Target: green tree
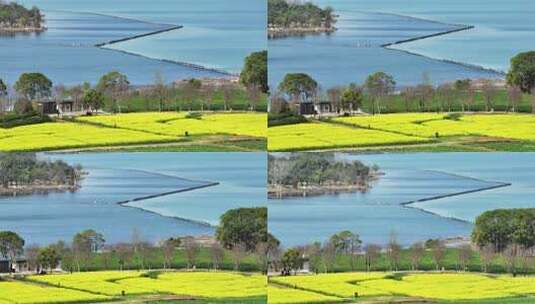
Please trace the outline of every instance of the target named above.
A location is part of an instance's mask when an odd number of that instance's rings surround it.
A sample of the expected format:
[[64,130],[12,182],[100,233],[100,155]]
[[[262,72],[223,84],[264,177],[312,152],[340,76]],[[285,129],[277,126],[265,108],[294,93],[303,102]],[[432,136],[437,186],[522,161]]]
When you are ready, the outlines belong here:
[[82,103],[83,107],[88,109],[92,112],[97,111],[104,106],[104,95],[100,92],[94,89],[90,89],[89,91],[85,92],[82,98]]
[[12,264],[16,263],[16,258],[23,254],[25,241],[17,233],[10,231],[0,231],[0,256],[2,256],[9,259],[10,263]]
[[350,256],[351,269],[355,271],[356,265],[357,254],[360,249],[362,242],[359,235],[350,231],[342,231],[330,237],[330,241],[335,247],[337,252],[341,252],[346,254]]
[[38,261],[41,266],[42,267],[49,270],[55,269],[59,264],[61,257],[60,253],[56,250],[56,248],[52,246],[47,246],[49,247],[42,248],[39,252],[38,257]]
[[304,102],[309,101],[311,97],[315,95],[318,85],[316,81],[308,75],[303,73],[290,73],[286,74],[283,80],[279,85],[278,89],[282,92],[291,97],[294,102],[302,101]]
[[341,99],[344,110],[348,110],[351,112],[361,107],[363,99],[362,91],[356,84],[352,83],[344,90],[343,94]]
[[374,104],[374,113],[381,114],[381,105],[380,103],[383,98],[394,91],[396,83],[394,80],[393,76],[390,75],[383,72],[377,72],[368,76],[365,83],[365,87],[368,93],[373,98]]
[[268,84],[268,69],[267,65],[268,59],[268,54],[266,50],[258,52],[254,52],[245,58],[245,62],[244,66],[240,75],[240,81],[244,86],[248,88],[252,87],[257,86],[261,88],[262,92],[267,93],[269,89]]
[[220,223],[216,231],[216,236],[223,246],[231,250],[236,244],[243,244],[247,251],[254,251],[258,243],[268,241],[267,224],[267,208],[245,208],[233,209],[226,212],[220,217]]
[[51,92],[53,84],[51,80],[41,73],[23,73],[16,82],[14,86],[15,90],[22,96],[28,100],[32,100],[51,96]]
[[523,92],[527,93],[531,93],[535,88],[535,51],[530,51],[521,53],[515,56],[511,60],[511,66],[509,71],[507,75],[507,82],[511,85],[518,86]]
[[99,81],[97,85],[97,90],[103,93],[111,95],[113,103],[113,111],[117,111],[120,112],[120,108],[118,103],[118,99],[128,90],[130,84],[128,80],[127,76],[117,71],[112,71],[102,76]]
[[73,238],[72,245],[75,260],[78,270],[80,270],[80,262],[89,259],[92,253],[95,253],[101,249],[105,242],[103,235],[91,229],[89,229],[76,234]]
[[304,262],[300,251],[294,248],[291,248],[286,251],[283,255],[281,261],[282,266],[283,270],[283,274],[288,275],[290,275],[293,270],[294,274],[300,269],[303,267]]

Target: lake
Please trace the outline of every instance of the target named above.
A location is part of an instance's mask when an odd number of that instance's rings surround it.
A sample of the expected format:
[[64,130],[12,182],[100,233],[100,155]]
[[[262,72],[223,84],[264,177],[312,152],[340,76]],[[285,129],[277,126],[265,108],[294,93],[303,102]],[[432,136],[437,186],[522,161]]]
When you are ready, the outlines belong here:
[[[34,243],[47,244],[61,239],[70,241],[75,233],[85,229],[94,229],[104,234],[108,243],[112,243],[130,240],[135,229],[148,241],[155,242],[172,236],[189,235],[209,235],[214,233],[214,227],[219,221],[219,217],[227,210],[240,207],[265,206],[266,202],[265,182],[266,178],[266,157],[264,153],[81,153],[79,154],[40,154],[40,157],[64,160],[72,164],[81,164],[88,173],[82,182],[82,189],[73,193],[51,193],[47,195],[34,195],[5,198],[0,198],[0,205],[3,211],[0,215],[0,230],[11,230],[21,234],[28,244]],[[140,201],[123,206],[116,203],[138,197],[179,190],[202,185],[208,182],[220,182],[217,186]]]
[[[0,76],[10,83],[14,83],[21,72],[40,71],[46,74],[56,83],[73,84],[85,81],[95,83],[101,75],[113,69],[118,70],[128,75],[133,84],[153,83],[157,72],[162,74],[167,81],[195,77],[222,77],[222,74],[194,69],[173,63],[178,62],[194,64],[235,74],[241,70],[245,56],[254,51],[266,49],[266,9],[264,0],[239,0],[230,2],[215,0],[185,1],[157,0],[149,2],[140,0],[128,1],[124,0],[112,1],[25,0],[19,2],[27,6],[36,5],[44,11],[49,29],[40,35],[17,35],[13,37],[0,37],[0,64],[5,67]],[[104,49],[97,48],[88,43],[108,41],[110,36],[128,37],[139,32],[148,32],[163,24],[183,25],[183,28],[160,34],[114,44]]]
[[[323,241],[331,235],[342,230],[349,230],[359,233],[363,241],[386,244],[392,231],[396,233],[401,243],[407,245],[413,242],[434,238],[469,236],[471,232],[475,218],[484,211],[502,208],[518,208],[535,207],[535,153],[412,153],[404,154],[350,155],[340,153],[338,157],[349,159],[357,159],[369,164],[377,164],[385,174],[368,193],[363,193],[320,196],[307,198],[295,198],[279,200],[269,200],[269,228],[286,246],[297,245],[315,241]],[[405,202],[446,194],[472,190],[496,184],[496,182],[509,182],[512,186],[417,203],[409,207],[400,205]]]
[[[528,0],[504,1],[461,0],[447,1],[435,1],[415,0],[408,3],[404,1],[390,0],[375,1],[371,0],[356,1],[344,0],[317,0],[320,6],[331,5],[339,16],[338,31],[331,35],[273,40],[269,40],[271,85],[276,85],[287,72],[308,72],[325,88],[352,82],[362,83],[367,75],[377,71],[384,71],[393,75],[400,86],[413,85],[421,82],[423,73],[428,73],[434,84],[462,78],[498,78],[503,76],[498,73],[469,66],[477,66],[502,72],[508,71],[509,59],[518,52],[535,49],[535,42],[532,38],[535,33],[535,25],[531,21],[535,16],[535,8]],[[475,29],[398,45],[390,49],[380,48],[381,44],[446,30],[454,24],[474,25]]]

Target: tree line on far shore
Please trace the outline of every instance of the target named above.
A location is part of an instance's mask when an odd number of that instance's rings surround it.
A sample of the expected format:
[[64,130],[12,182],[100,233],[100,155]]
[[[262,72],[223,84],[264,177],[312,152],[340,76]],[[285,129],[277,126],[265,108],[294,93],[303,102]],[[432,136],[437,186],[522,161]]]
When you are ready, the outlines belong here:
[[505,86],[499,86],[496,80],[490,79],[475,80],[467,79],[460,79],[450,83],[444,83],[438,86],[433,85],[428,74],[424,73],[422,77],[422,83],[415,86],[408,86],[398,89],[394,77],[384,72],[377,72],[369,75],[362,85],[353,83],[346,86],[333,87],[323,90],[311,76],[303,73],[291,73],[286,75],[271,96],[270,105],[270,114],[277,114],[298,111],[298,105],[302,103],[316,103],[325,102],[330,103],[335,112],[350,114],[360,109],[373,114],[400,112],[420,112],[485,111],[530,112],[535,113],[535,51],[519,54],[511,59],[511,68],[507,75]]
[[414,243],[408,247],[403,247],[399,242],[396,234],[392,233],[389,242],[384,246],[372,243],[364,244],[357,233],[349,231],[343,231],[333,235],[323,243],[317,242],[307,245],[290,248],[284,251],[280,249],[272,252],[269,258],[271,271],[279,272],[285,275],[291,275],[302,269],[306,262],[311,272],[320,273],[348,271],[394,271],[443,270],[465,271],[522,274],[535,274],[535,209],[489,210],[478,217],[472,235],[472,244],[453,245],[449,246],[445,240],[433,239]]
[[82,170],[81,166],[72,166],[60,160],[53,161],[38,159],[36,155],[32,153],[2,153],[0,156],[0,187],[5,189],[16,188],[23,186],[32,186],[55,185],[76,186],[82,176]]
[[35,29],[42,29],[43,18],[40,10],[34,5],[30,10],[21,5],[15,2],[8,3],[0,0],[0,30],[7,29],[11,30],[20,29],[30,28]]
[[33,244],[26,245],[24,239],[13,231],[0,231],[0,256],[9,259],[12,265],[22,258],[26,261],[30,270],[38,273],[51,272],[59,266],[65,271],[119,270],[132,269],[144,270],[149,269],[175,269],[179,268],[196,269],[200,268],[213,269],[229,269],[239,271],[258,271],[267,272],[267,252],[278,246],[280,242],[267,232],[267,208],[241,208],[228,211],[222,215],[214,238],[203,239],[190,236],[173,237],[159,242],[155,244],[145,240],[138,229],[133,229],[131,241],[106,245],[105,235],[92,229],[85,230],[74,235],[70,243],[62,241],[46,246],[41,246]]
[[285,28],[289,29],[294,28],[331,28],[336,21],[332,8],[330,7],[321,8],[309,2],[301,3],[297,1],[290,2],[286,0],[268,0],[268,28]]
[[148,111],[241,110],[261,111],[266,109],[267,77],[267,51],[262,51],[253,53],[246,57],[244,67],[240,75],[240,79],[235,81],[227,78],[215,79],[190,79],[174,82],[169,85],[160,73],[156,73],[154,84],[150,85],[136,86],[131,85],[128,76],[117,71],[112,71],[102,76],[94,86],[87,82],[79,85],[67,86],[60,84],[54,84],[46,75],[37,72],[23,73],[14,84],[12,89],[0,78],[0,117],[3,121],[31,114],[39,114],[36,103],[50,101],[62,102],[67,100],[72,102],[74,111],[86,112],[90,114],[103,110],[114,113],[125,112]]
[[368,166],[357,160],[347,161],[336,159],[334,154],[330,153],[296,153],[282,156],[269,154],[268,159],[268,185],[281,185],[290,186],[295,188],[306,185],[313,186],[344,185],[368,185],[380,168],[376,166]]

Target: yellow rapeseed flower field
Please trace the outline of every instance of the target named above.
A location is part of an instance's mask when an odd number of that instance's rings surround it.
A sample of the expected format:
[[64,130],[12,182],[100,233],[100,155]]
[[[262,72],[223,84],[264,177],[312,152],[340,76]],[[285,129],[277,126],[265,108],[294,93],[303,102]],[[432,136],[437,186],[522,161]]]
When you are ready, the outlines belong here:
[[142,277],[123,279],[116,282],[122,286],[133,288],[151,289],[159,293],[167,293],[179,295],[186,295],[210,298],[236,298],[258,296],[266,295],[267,281],[265,276],[258,274],[246,275],[238,273],[218,272],[173,272],[160,274],[157,279]]
[[259,137],[266,137],[267,113],[228,113],[206,114],[198,118],[186,118],[186,113],[166,112],[151,112],[149,113],[140,113],[94,116],[77,118],[74,122],[68,121],[54,122],[22,126],[6,129],[0,127],[0,151],[31,151],[99,147],[133,144],[142,144],[175,142],[184,141],[186,131],[190,135],[216,135],[220,134]]
[[309,303],[331,303],[339,301],[343,301],[345,299],[340,298],[307,291],[298,289],[269,286],[268,289],[268,303],[273,304],[286,304]]
[[392,144],[403,144],[427,142],[431,139],[387,132],[349,127],[334,124],[324,123],[303,123],[301,124],[277,126],[268,128],[268,150],[273,151],[306,150],[332,148],[357,147],[361,147]]
[[29,280],[61,287],[70,288],[111,296],[121,295],[123,290],[128,295],[154,293],[154,290],[141,287],[132,288],[120,284],[116,281],[122,279],[138,277],[143,273],[134,271],[125,271],[121,272],[115,271],[103,271],[101,272],[87,272],[68,274],[58,274],[42,276],[33,276],[29,277]]
[[150,113],[136,113],[104,116],[86,117],[78,118],[79,121],[102,124],[106,126],[172,136],[184,136],[186,131],[190,135],[206,135],[219,134],[240,135],[260,137],[266,137],[267,119],[267,114],[263,113],[221,113],[205,114],[197,118],[188,118],[185,112],[152,112]]
[[121,295],[123,290],[127,296],[133,296],[145,294],[169,294],[208,298],[240,298],[266,295],[267,281],[265,276],[258,274],[246,274],[231,272],[168,272],[160,273],[156,278],[144,276],[145,272],[129,271],[103,271],[101,272],[89,272],[40,276],[32,276],[27,279],[37,283],[49,284],[53,288],[74,289],[100,295],[112,297]]
[[371,116],[365,116],[345,117],[335,118],[334,121],[354,125],[359,127],[376,129],[391,132],[399,132],[407,135],[432,138],[438,133],[439,136],[464,136],[469,135],[497,137],[520,140],[535,140],[535,132],[532,131],[535,127],[535,115],[525,114],[477,114],[463,115],[457,120],[445,119],[446,114],[426,113],[407,113],[403,114],[390,114]]
[[96,302],[110,300],[110,297],[103,295],[93,294],[81,291],[59,288],[42,286],[29,283],[17,282],[0,282],[0,304],[31,304],[50,303],[83,302]]
[[[369,274],[363,273],[343,273],[339,274],[328,274],[303,276],[272,278],[271,281],[291,287],[304,289],[308,291],[307,297],[310,302],[321,302],[322,297],[326,294],[343,299],[353,298],[356,292],[359,297],[391,296],[398,295],[413,297],[452,301],[463,300],[476,300],[518,297],[535,295],[535,277],[513,277],[508,275],[490,276],[472,273],[417,273],[407,274],[400,279],[387,278],[387,274],[373,273]],[[289,288],[283,292],[276,290],[273,294],[269,293],[268,298],[271,303],[295,303],[294,296],[287,294],[297,289]],[[284,298],[291,299],[286,302]],[[296,294],[302,292],[297,290]],[[316,292],[317,296],[313,297]]]

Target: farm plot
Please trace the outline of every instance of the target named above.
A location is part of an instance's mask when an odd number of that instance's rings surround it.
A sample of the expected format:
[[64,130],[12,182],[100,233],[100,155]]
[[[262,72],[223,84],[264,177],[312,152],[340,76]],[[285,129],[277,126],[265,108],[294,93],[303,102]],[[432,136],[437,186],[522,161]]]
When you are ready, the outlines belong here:
[[305,150],[356,147],[376,146],[380,145],[407,144],[430,142],[432,139],[387,132],[349,127],[335,124],[323,123],[303,123],[301,124],[287,125],[268,128],[268,149],[271,151],[280,151]]
[[250,275],[236,273],[216,272],[174,272],[170,273],[161,273],[157,278],[139,277],[123,279],[116,282],[122,286],[135,289],[138,288],[154,290],[159,293],[166,293],[178,295],[185,295],[202,297],[207,298],[242,298],[266,295],[267,280],[265,276],[256,274]]
[[188,118],[187,114],[183,112],[178,113],[161,112],[152,112],[150,113],[138,113],[78,118],[78,121],[100,124],[105,126],[152,133],[169,136],[184,136],[186,132],[190,135],[210,135],[221,134],[260,137],[266,137],[267,117],[266,113],[224,113],[206,114],[196,118],[192,117]]
[[88,293],[82,291],[72,290],[61,288],[41,286],[22,282],[0,282],[0,304],[16,304],[14,303],[24,304],[59,303],[76,302],[96,302],[110,300],[111,298],[104,295],[100,295]]
[[[505,299],[531,296],[535,296],[535,277],[514,277],[506,275],[494,276],[488,276],[483,274],[465,273],[418,273],[390,276],[383,274],[344,273],[342,274],[327,274],[311,276],[303,276],[272,278],[273,282],[300,289],[320,295],[328,295],[347,300],[355,296],[372,298],[377,297],[400,296],[414,298],[424,298],[442,301],[479,300]],[[277,292],[274,292],[276,303],[293,303],[277,297]],[[291,293],[291,288],[283,292]],[[319,296],[311,300],[320,300]],[[287,298],[292,299],[291,294]]]

